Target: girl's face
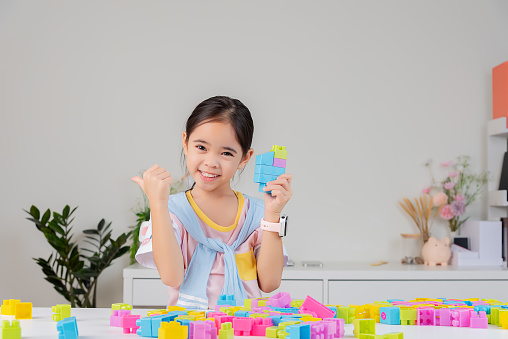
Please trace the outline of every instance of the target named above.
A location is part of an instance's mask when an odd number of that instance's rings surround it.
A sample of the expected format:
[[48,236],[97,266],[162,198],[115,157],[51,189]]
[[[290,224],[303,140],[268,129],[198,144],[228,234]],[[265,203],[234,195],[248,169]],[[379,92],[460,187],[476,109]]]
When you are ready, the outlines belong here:
[[205,191],[227,192],[231,190],[230,185],[230,181],[238,169],[242,169],[246,165],[253,153],[251,148],[244,158],[242,149],[236,138],[234,129],[229,123],[215,122],[206,122],[196,128],[189,136],[188,142],[186,143],[187,133],[183,131],[183,147],[189,172],[196,182],[196,187]]

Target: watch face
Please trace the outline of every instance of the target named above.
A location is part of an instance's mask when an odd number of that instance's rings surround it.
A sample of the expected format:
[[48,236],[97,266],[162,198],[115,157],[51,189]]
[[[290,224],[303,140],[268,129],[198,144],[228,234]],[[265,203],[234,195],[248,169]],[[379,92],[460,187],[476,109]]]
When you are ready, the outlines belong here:
[[287,232],[288,217],[286,215],[282,215],[284,216],[281,216],[281,222],[280,220],[281,227],[279,235],[282,237],[286,236]]

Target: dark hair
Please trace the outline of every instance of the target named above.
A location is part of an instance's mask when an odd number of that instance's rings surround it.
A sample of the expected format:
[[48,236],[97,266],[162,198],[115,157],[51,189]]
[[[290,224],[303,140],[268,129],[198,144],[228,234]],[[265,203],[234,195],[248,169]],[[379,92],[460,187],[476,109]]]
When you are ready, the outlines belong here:
[[[254,126],[250,111],[240,100],[224,96],[214,96],[198,104],[189,117],[186,124],[186,138],[185,142],[188,143],[190,134],[198,127],[203,124],[209,122],[217,122],[230,123],[234,130],[236,138],[242,149],[244,157],[251,147],[254,130]],[[185,163],[184,157],[182,157],[182,165]]]
[[198,127],[203,124],[209,122],[221,122],[231,124],[235,132],[236,138],[242,149],[244,157],[251,147],[254,129],[253,121],[249,110],[242,102],[237,99],[230,98],[225,96],[214,96],[200,103],[194,110],[187,120],[186,127],[187,136],[186,141],[187,143],[191,133]]

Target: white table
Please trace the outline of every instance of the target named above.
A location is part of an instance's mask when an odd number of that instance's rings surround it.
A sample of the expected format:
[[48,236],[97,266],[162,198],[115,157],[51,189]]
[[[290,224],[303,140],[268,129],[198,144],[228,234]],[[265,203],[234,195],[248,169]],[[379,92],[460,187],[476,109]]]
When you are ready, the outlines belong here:
[[[403,326],[376,324],[376,334],[383,334],[393,332],[403,332],[406,339],[421,339],[436,338],[451,339],[455,338],[466,339],[503,338],[508,338],[508,330],[504,330],[496,326],[489,325],[489,329],[475,329],[465,328],[443,327]],[[143,338],[133,334],[124,334],[121,328],[111,327],[109,325],[110,309],[102,308],[100,309],[72,309],[71,315],[76,316],[79,334],[79,338]],[[33,312],[33,319],[29,320],[20,320],[20,324],[22,329],[22,338],[58,338],[58,332],[56,329],[56,322],[51,320],[52,313],[50,308],[44,308],[34,307]],[[345,338],[354,338],[353,333],[353,325],[350,324],[346,326]],[[138,314],[144,317],[147,310],[139,309],[134,309],[131,314]],[[12,316],[1,316],[1,320],[10,320],[15,318]],[[265,338],[263,337],[234,337],[237,338]]]

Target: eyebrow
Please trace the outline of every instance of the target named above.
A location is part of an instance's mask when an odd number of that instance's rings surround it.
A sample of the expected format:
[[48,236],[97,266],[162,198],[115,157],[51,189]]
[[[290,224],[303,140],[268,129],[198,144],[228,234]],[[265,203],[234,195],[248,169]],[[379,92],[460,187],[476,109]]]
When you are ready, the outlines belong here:
[[[238,154],[238,152],[233,148],[226,146],[221,147],[226,150],[228,150],[236,154]],[[198,140],[193,140],[194,143],[202,143],[208,145],[210,144],[204,140],[200,139],[196,139]]]

